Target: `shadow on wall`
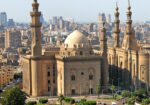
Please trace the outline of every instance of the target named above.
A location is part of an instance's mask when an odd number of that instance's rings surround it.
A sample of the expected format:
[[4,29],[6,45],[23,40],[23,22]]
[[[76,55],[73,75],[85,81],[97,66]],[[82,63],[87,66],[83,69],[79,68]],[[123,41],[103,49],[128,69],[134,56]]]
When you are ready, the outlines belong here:
[[142,82],[144,81],[139,80],[137,76],[133,76],[131,72],[128,71],[130,70],[120,68],[123,66],[118,67],[116,66],[109,65],[109,83],[118,87],[118,86],[122,88],[122,89],[131,90],[131,89],[135,90],[139,88],[143,88],[148,89],[146,83]]

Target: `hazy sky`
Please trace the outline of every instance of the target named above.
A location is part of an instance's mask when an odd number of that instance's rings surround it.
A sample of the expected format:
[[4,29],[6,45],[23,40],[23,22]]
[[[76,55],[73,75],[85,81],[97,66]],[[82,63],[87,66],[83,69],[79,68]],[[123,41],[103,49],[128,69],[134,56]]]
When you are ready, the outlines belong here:
[[[40,10],[43,13],[45,20],[49,20],[53,16],[62,16],[65,18],[74,18],[76,22],[95,22],[97,21],[97,17],[99,12],[108,14],[109,12],[112,16],[113,19],[114,15],[114,11],[116,3],[115,4],[116,0],[38,0],[38,1],[40,4]],[[7,12],[8,18],[13,18],[15,21],[20,22],[28,22],[30,21],[30,17],[29,13],[32,9],[31,6],[31,2],[32,4],[33,0],[0,0],[0,12],[4,11]],[[131,4],[132,8],[133,16],[134,21],[145,21],[150,20],[150,0],[131,0]],[[118,0],[120,10],[120,19],[123,23],[125,21],[126,17],[127,6],[128,4],[127,0]]]

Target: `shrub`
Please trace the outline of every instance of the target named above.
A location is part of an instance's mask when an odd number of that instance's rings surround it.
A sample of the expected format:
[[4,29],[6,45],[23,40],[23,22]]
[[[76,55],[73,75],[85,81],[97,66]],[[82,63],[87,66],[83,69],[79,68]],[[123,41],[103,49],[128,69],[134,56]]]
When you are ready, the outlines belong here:
[[142,105],[149,105],[150,103],[150,98],[148,99],[143,99],[142,101]]
[[96,101],[87,101],[86,100],[85,105],[96,105]]
[[2,93],[2,96],[1,101],[0,99],[2,105],[24,105],[26,100],[27,94],[26,96],[26,92],[25,94],[19,87],[15,87],[13,88],[7,88],[5,92]]
[[65,97],[64,99],[64,103],[65,102],[73,104],[75,103],[75,100],[69,97]]
[[115,99],[117,99],[117,94],[114,94],[113,97]]
[[86,101],[86,99],[82,99],[81,98],[80,103],[85,103]]
[[147,90],[143,89],[140,89],[136,91],[136,93],[135,91],[133,95],[136,97],[136,101],[138,102],[142,102],[142,100],[148,98],[148,94]]
[[27,105],[36,105],[38,103],[35,101],[31,101],[26,104]]
[[40,103],[44,104],[48,102],[48,99],[40,99],[39,102]]
[[135,101],[135,100],[131,98],[129,99],[128,99],[126,103],[128,104],[126,105],[134,105]]
[[121,95],[123,95],[121,96],[125,98],[126,97],[131,97],[131,92],[125,91],[126,90],[122,91]]

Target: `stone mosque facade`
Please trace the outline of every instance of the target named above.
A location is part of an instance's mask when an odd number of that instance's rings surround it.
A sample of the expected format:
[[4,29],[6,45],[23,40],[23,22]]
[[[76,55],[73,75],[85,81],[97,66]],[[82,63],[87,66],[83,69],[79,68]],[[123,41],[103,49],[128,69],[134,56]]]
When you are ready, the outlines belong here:
[[124,87],[127,89],[134,89],[143,88],[149,90],[150,88],[150,55],[149,51],[146,51],[142,49],[142,48],[138,46],[135,36],[135,31],[132,26],[132,20],[131,18],[132,14],[131,10],[131,6],[129,5],[127,13],[126,27],[125,29],[123,42],[122,43],[119,41],[120,37],[119,35],[120,35],[119,23],[120,23],[119,17],[118,6],[117,6],[115,14],[114,29],[113,35],[114,37],[114,45],[110,47],[108,47],[108,52],[107,52],[109,67],[109,82],[115,84],[115,85]]
[[126,30],[125,28],[123,43],[120,42],[120,30],[119,26],[120,22],[119,18],[118,5],[116,8],[113,34],[114,38],[114,42],[113,46],[107,46],[107,41],[106,30],[103,22],[103,26],[101,30],[100,45],[100,51],[95,51],[87,39],[86,36],[77,30],[76,30],[67,37],[64,43],[60,46],[59,50],[51,50],[47,51],[42,54],[41,39],[41,28],[42,24],[40,22],[40,18],[41,12],[38,11],[39,3],[38,5],[37,0],[34,0],[33,5],[32,3],[33,10],[31,13],[32,21],[30,25],[31,26],[32,34],[31,55],[27,55],[22,57],[23,69],[23,90],[30,95],[36,97],[36,96],[55,95],[59,95],[61,94],[66,96],[71,95],[81,95],[96,94],[96,87],[100,84],[104,89],[108,89],[108,83],[123,87],[127,89],[133,89],[144,88],[150,91],[150,55],[149,51],[144,50],[138,46],[135,36],[135,31],[132,25],[132,20],[131,18],[132,14],[130,5],[129,5],[127,13]]
[[77,30],[76,30],[67,37],[64,43],[64,44],[61,45],[59,50],[50,50],[45,53],[42,54],[41,41],[41,28],[42,24],[40,22],[40,18],[41,12],[38,11],[39,3],[38,5],[37,0],[34,0],[33,5],[32,3],[33,11],[29,14],[31,14],[32,20],[31,24],[30,24],[32,32],[32,36],[31,55],[27,55],[22,57],[23,71],[23,90],[28,94],[35,97],[38,96],[42,96],[59,95],[61,94],[66,96],[71,95],[81,95],[96,94],[97,88],[96,90],[97,85],[101,85],[106,89],[107,89],[109,78],[108,74],[107,49],[107,44],[106,31],[104,27],[103,27],[102,31],[101,42],[102,51],[101,49],[101,55],[99,55],[94,53],[91,45],[87,39],[82,33]]

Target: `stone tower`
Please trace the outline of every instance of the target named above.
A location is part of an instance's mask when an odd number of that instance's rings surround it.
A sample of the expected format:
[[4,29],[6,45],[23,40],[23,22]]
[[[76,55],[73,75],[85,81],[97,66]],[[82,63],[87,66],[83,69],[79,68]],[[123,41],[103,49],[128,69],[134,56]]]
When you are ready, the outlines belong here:
[[101,32],[100,45],[101,52],[102,56],[108,57],[107,56],[107,39],[106,35],[105,22],[102,23],[103,25]]
[[114,48],[120,47],[119,43],[120,44],[119,38],[120,32],[119,26],[120,20],[119,19],[119,15],[118,8],[119,10],[118,5],[116,5],[115,19],[114,24]]
[[32,18],[32,22],[30,23],[32,34],[32,39],[31,52],[32,56],[41,56],[41,27],[42,25],[40,21],[41,12],[38,11],[39,3],[38,5],[37,0],[34,0],[34,3],[32,4],[33,10],[30,14]]
[[103,22],[103,26],[101,32],[100,44],[101,54],[103,58],[102,67],[101,69],[102,71],[101,75],[102,73],[101,78],[102,78],[101,81],[102,86],[106,89],[107,89],[109,77],[108,79],[109,75],[108,77],[108,67],[107,52],[107,39],[105,26],[105,22]]
[[132,27],[132,23],[131,14],[132,16],[131,7],[129,3],[127,14],[126,29],[125,30],[124,37],[122,45],[122,48],[128,50],[137,50],[140,48],[138,48],[135,36],[135,31]]

